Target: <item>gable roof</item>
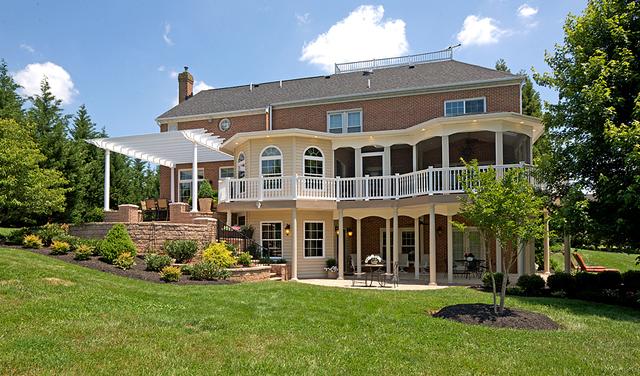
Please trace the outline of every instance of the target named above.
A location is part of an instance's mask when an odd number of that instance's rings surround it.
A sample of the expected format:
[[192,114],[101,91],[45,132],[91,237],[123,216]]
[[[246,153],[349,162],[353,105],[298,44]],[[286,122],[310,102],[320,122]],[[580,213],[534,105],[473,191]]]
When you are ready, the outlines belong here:
[[239,86],[205,90],[198,93],[159,116],[156,120],[160,121],[175,118],[208,114],[263,109],[270,105],[317,100],[328,98],[381,94],[387,92],[444,87],[484,82],[501,81],[520,81],[522,77],[513,74],[453,60],[442,61],[377,69],[367,72],[361,71],[286,80],[263,83]]

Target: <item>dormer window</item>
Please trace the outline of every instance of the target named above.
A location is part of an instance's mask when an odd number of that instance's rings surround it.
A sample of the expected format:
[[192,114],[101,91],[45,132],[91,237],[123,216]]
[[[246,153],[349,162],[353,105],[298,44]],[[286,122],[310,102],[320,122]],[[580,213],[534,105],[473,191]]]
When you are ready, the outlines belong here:
[[447,117],[464,115],[482,113],[486,112],[486,104],[485,98],[473,98],[471,99],[453,100],[445,101],[444,106],[444,115]]
[[327,117],[327,124],[328,132],[333,133],[357,133],[362,131],[362,110],[348,110],[346,111],[328,112]]

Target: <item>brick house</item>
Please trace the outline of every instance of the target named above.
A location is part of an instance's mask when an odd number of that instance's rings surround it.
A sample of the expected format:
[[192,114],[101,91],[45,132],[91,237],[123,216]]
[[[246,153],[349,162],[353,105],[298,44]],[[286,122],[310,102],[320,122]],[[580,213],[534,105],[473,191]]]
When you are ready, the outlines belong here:
[[[524,77],[453,60],[450,50],[442,52],[365,62],[337,64],[335,74],[206,90],[193,95],[193,76],[186,69],[178,77],[179,104],[156,118],[161,133],[136,139],[126,138],[97,146],[160,164],[160,196],[174,202],[186,202],[192,195],[197,196],[198,181],[208,180],[218,192],[217,218],[229,225],[251,225],[254,229],[254,240],[268,250],[270,256],[285,258],[290,265],[293,278],[324,277],[327,258],[337,259],[340,278],[353,271],[360,271],[367,255],[381,255],[389,272],[393,261],[413,278],[427,273],[430,284],[436,284],[439,273],[450,282],[467,252],[486,260],[488,252],[500,257],[495,244],[487,250],[471,223],[462,232],[452,226],[452,221],[466,221],[457,214],[459,207],[461,160],[477,159],[482,166],[494,166],[499,171],[532,163],[532,146],[544,130],[539,120],[522,114],[521,89]],[[535,265],[532,244],[518,259],[517,273],[532,273]],[[190,209],[198,213],[197,204]]]

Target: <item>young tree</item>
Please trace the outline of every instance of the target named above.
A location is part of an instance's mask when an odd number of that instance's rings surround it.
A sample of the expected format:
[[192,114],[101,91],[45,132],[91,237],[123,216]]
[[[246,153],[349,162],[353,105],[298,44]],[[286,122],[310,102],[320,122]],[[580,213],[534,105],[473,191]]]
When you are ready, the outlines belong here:
[[[498,314],[504,313],[504,303],[509,270],[513,267],[528,242],[543,236],[544,226],[542,217],[543,203],[541,198],[537,196],[527,178],[527,171],[522,168],[516,168],[505,171],[502,177],[498,177],[495,170],[491,168],[486,171],[480,171],[476,160],[466,164],[466,172],[462,179],[465,193],[461,198],[461,204],[460,215],[478,227],[488,250],[490,239],[496,239],[504,246],[510,245],[516,250],[507,255],[504,251],[501,258],[504,274],[499,294],[500,300],[497,304],[497,291],[494,274],[491,273],[493,292],[494,311]],[[488,263],[491,268],[491,260]]]
[[65,201],[65,180],[59,171],[39,167],[45,158],[39,150],[32,136],[30,126],[17,124],[14,120],[0,119],[0,173],[0,223],[13,225],[18,224],[32,224],[40,217],[49,216],[56,212],[64,211]]
[[23,107],[24,101],[21,96],[17,92],[19,86],[8,73],[8,69],[5,61],[0,59],[0,119],[12,119],[18,122],[22,121],[24,114]]
[[640,178],[640,163],[638,143],[640,139],[640,21],[640,2],[627,0],[591,0],[581,16],[570,15],[566,21],[564,43],[556,46],[554,53],[547,53],[545,59],[552,72],[534,76],[538,83],[558,91],[559,103],[548,106],[549,112],[544,121],[548,134],[552,157],[543,165],[545,184],[561,193],[574,185],[577,189],[594,192],[595,200],[589,203],[589,213],[603,241],[623,247],[640,247]]
[[506,72],[511,72],[507,65],[505,60],[501,58],[497,60],[495,64],[495,69],[499,71]]

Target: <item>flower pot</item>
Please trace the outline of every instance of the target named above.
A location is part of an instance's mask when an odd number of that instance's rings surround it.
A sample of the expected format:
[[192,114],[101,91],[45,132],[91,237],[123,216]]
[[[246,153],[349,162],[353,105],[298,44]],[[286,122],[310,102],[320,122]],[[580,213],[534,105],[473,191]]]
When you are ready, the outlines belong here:
[[212,211],[211,210],[213,199],[211,198],[199,198],[198,201],[199,208],[198,206],[199,211],[208,212]]
[[330,279],[337,279],[338,275],[338,273],[336,272],[328,271],[327,274],[327,278]]

